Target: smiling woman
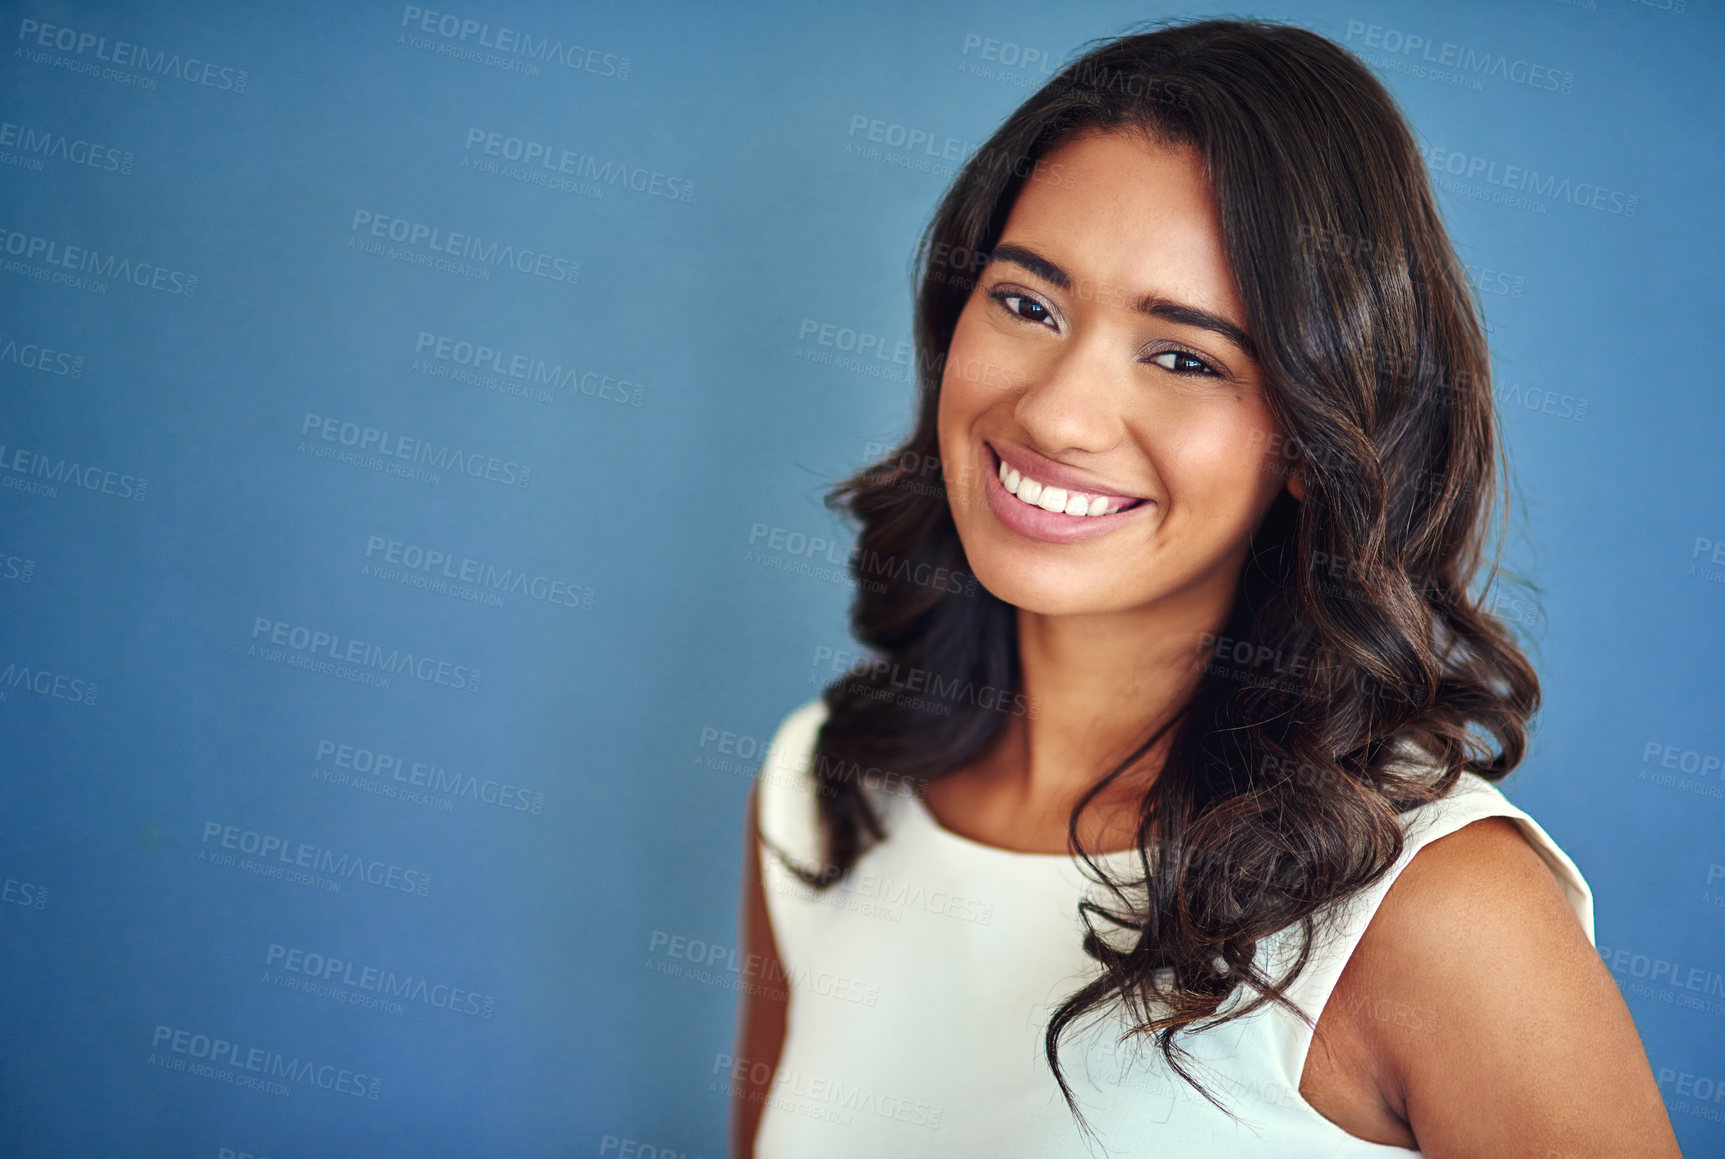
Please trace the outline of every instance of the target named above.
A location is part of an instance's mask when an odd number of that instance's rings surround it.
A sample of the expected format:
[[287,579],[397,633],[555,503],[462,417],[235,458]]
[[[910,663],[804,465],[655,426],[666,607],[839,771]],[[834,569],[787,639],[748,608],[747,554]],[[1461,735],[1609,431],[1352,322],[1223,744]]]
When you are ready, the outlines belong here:
[[[903,580],[858,590],[854,632],[876,654],[782,722],[750,800],[743,940],[773,980],[744,996],[734,1072],[734,1150],[763,1156],[1078,1155],[1093,1143],[1138,1153],[1246,1156],[1458,1155],[1671,1156],[1677,1149],[1634,1025],[1592,946],[1592,893],[1569,856],[1493,785],[1523,759],[1539,679],[1475,587],[1499,454],[1484,334],[1408,128],[1382,86],[1347,52],[1309,31],[1257,22],[1203,21],[1109,42],[1068,66],[1010,118],[959,174],[923,240],[916,332],[922,385],[916,425],[902,447],[838,486],[828,501],[860,520],[859,555],[974,574],[975,599]],[[913,466],[936,459],[946,488],[931,496]]]

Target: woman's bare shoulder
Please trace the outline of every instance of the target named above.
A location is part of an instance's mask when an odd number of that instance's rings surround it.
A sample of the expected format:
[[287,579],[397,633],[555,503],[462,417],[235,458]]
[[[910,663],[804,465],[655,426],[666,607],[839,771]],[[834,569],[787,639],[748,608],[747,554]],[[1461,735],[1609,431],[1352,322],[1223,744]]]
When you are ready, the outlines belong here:
[[[1429,1155],[1503,1153],[1676,1157],[1678,1150],[1647,1059],[1626,1005],[1549,866],[1510,817],[1490,815],[1431,842],[1414,854],[1381,901],[1336,987],[1355,1037],[1374,1066],[1384,1098]],[[1378,1016],[1384,1009],[1424,1012],[1415,1022]]]

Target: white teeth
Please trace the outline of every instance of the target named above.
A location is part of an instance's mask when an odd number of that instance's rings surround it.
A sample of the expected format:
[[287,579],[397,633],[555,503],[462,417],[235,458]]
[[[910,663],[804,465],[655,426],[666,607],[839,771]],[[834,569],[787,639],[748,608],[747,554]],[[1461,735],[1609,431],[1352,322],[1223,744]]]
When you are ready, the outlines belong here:
[[1097,516],[1115,513],[1120,507],[1110,507],[1108,499],[1103,496],[1088,496],[1062,488],[1045,486],[1038,481],[1022,475],[1017,469],[1009,467],[1002,459],[999,464],[999,474],[1003,487],[1022,501],[1049,511],[1074,516]]

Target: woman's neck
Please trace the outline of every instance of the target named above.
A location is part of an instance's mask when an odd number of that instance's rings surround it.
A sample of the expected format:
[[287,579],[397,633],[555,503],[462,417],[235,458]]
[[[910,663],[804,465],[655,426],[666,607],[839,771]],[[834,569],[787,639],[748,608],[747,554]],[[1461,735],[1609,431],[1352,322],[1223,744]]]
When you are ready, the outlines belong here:
[[[1047,616],[1020,610],[1017,617],[1023,692],[1027,702],[1027,714],[1012,718],[989,763],[1001,790],[1020,797],[1027,807],[1072,801],[1185,706],[1199,682],[1231,609],[1232,591],[1224,600],[1199,597],[1118,613],[1078,616]],[[1168,739],[1165,735],[1142,768],[1114,783],[1108,797],[1137,798],[1152,780]]]

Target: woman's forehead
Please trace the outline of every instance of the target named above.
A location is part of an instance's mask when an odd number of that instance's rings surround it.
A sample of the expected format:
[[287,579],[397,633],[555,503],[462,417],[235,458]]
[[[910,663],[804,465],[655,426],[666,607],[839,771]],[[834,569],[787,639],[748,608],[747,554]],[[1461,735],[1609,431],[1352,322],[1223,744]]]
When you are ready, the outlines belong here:
[[1046,178],[1025,181],[996,245],[1019,244],[1052,261],[1079,283],[1100,292],[1085,295],[1093,300],[1129,303],[1149,292],[1192,302],[1195,306],[1237,319],[1244,317],[1227,255],[1218,204],[1199,153],[1193,147],[1162,145],[1139,133],[1088,131],[1062,143],[1046,155]]

